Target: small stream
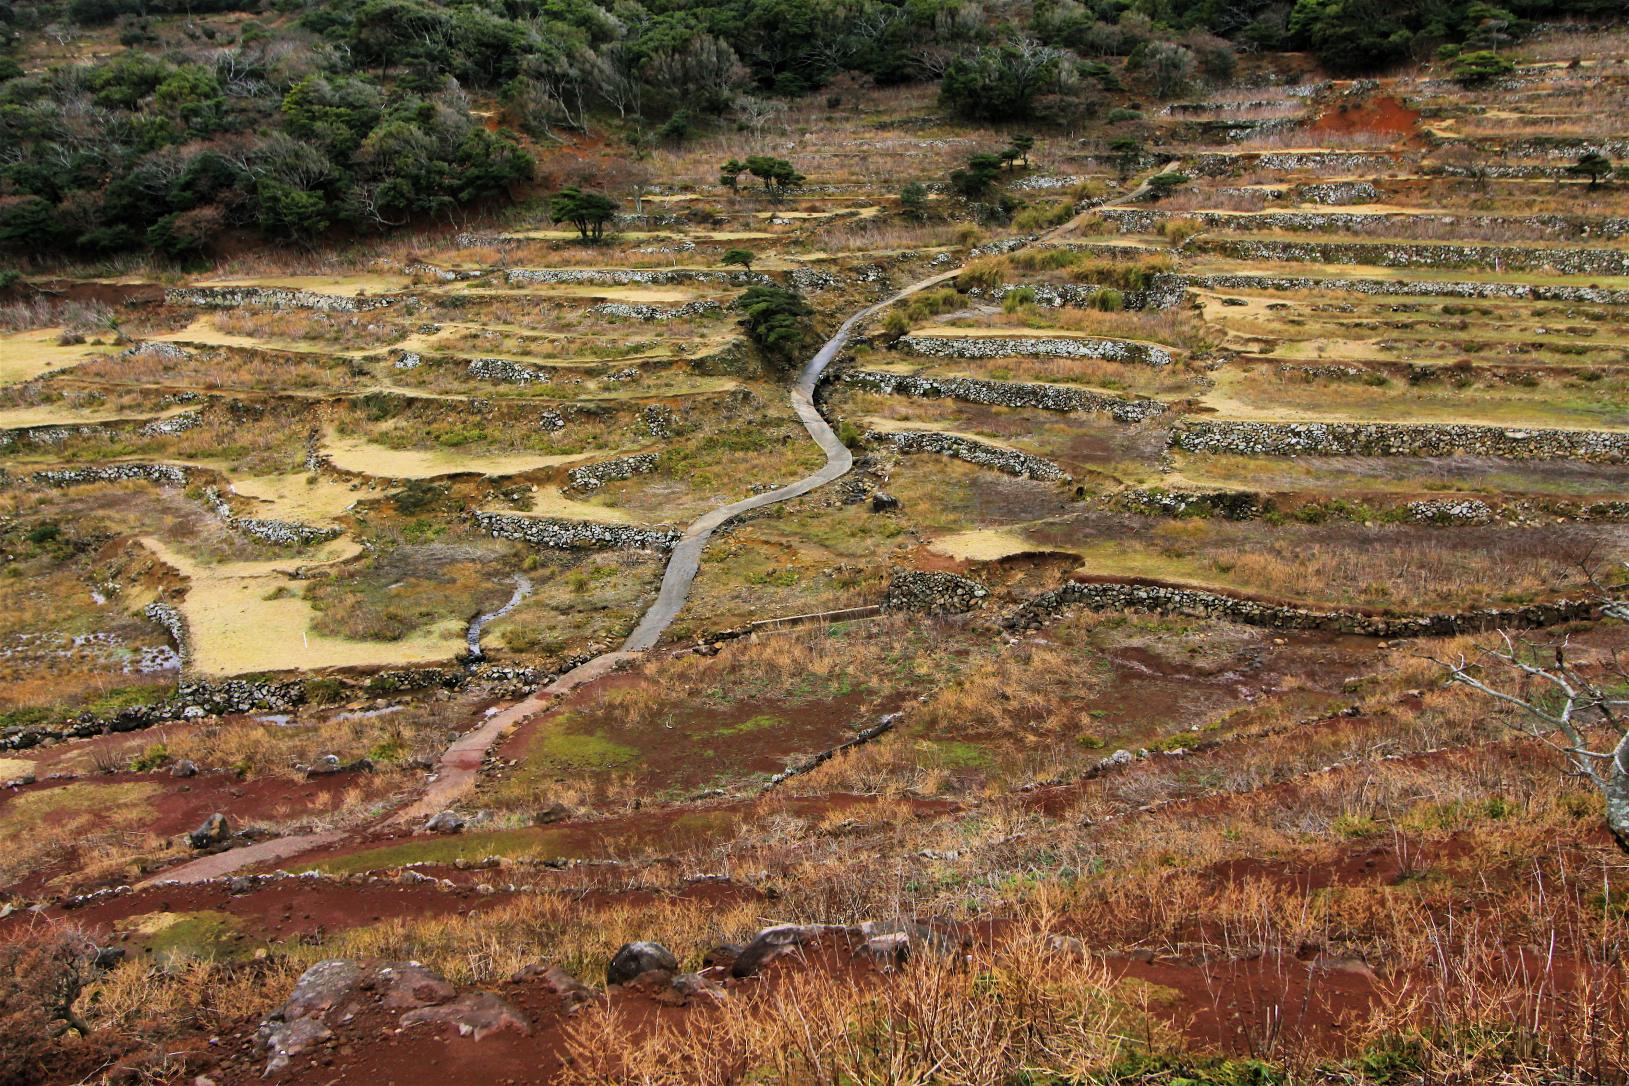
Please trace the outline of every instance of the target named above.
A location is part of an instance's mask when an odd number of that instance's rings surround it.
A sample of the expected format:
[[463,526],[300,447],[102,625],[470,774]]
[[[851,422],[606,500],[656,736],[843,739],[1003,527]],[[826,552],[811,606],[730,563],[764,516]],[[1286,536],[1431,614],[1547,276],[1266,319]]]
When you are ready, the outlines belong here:
[[533,588],[532,582],[523,574],[516,573],[514,578],[515,582],[515,589],[509,600],[498,610],[477,615],[470,623],[466,637],[469,658],[472,662],[481,660],[484,656],[480,644],[483,631],[493,621],[506,615],[515,609],[531,592]]

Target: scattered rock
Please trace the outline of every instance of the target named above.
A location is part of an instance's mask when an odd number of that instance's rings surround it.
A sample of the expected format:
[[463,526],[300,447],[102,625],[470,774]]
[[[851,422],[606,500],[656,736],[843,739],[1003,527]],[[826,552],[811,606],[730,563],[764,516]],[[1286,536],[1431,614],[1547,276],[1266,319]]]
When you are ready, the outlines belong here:
[[798,925],[782,925],[762,930],[742,951],[732,964],[730,974],[738,979],[753,976],[769,963],[777,958],[796,951],[801,947],[817,938],[823,929],[817,927]]
[[664,946],[658,943],[646,941],[639,941],[623,945],[612,958],[607,969],[607,983],[613,985],[626,984],[651,971],[661,971],[671,974],[678,972],[679,964],[675,956]]
[[469,992],[447,1003],[410,1011],[401,1017],[400,1024],[404,1028],[427,1022],[445,1023],[454,1026],[461,1036],[471,1036],[478,1042],[493,1033],[508,1029],[529,1036],[533,1030],[529,1021],[518,1009],[499,997],[487,992]]
[[466,822],[464,818],[451,811],[442,811],[429,819],[425,825],[425,829],[430,832],[445,834],[455,834],[460,832],[465,828]]
[[901,507],[900,501],[895,497],[881,491],[876,491],[871,496],[870,506],[873,513],[878,513],[898,511]]
[[192,848],[202,850],[226,841],[230,834],[229,824],[225,816],[219,812],[209,815],[199,827],[187,835],[188,842]]
[[170,770],[170,776],[178,778],[188,778],[196,776],[199,772],[198,765],[189,759],[182,759],[173,764]]

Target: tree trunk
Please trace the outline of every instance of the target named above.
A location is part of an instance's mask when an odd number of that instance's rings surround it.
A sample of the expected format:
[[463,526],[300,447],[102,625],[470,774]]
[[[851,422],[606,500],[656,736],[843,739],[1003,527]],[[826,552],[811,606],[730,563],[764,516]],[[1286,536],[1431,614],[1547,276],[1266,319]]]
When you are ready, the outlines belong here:
[[1605,798],[1607,826],[1621,850],[1629,854],[1629,733],[1626,733],[1614,752],[1602,789]]

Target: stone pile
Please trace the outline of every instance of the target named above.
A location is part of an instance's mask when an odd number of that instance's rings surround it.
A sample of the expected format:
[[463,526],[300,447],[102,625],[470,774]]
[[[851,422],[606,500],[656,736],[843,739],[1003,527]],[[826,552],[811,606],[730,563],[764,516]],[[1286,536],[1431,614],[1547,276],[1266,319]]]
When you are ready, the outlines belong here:
[[890,583],[882,606],[883,610],[938,615],[965,613],[983,606],[989,594],[987,589],[976,581],[949,572],[902,570],[895,573]]

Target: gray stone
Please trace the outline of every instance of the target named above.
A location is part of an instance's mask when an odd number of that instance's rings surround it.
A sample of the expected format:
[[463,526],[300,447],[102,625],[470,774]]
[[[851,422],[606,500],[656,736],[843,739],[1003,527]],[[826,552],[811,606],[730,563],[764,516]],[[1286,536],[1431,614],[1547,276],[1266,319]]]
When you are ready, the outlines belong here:
[[676,957],[663,944],[647,941],[639,941],[623,945],[609,962],[607,969],[607,983],[615,985],[625,984],[648,972],[657,971],[676,973],[680,967]]
[[227,819],[223,814],[217,812],[212,814],[196,829],[188,834],[188,841],[193,849],[205,849],[224,842],[229,837],[230,831]]

